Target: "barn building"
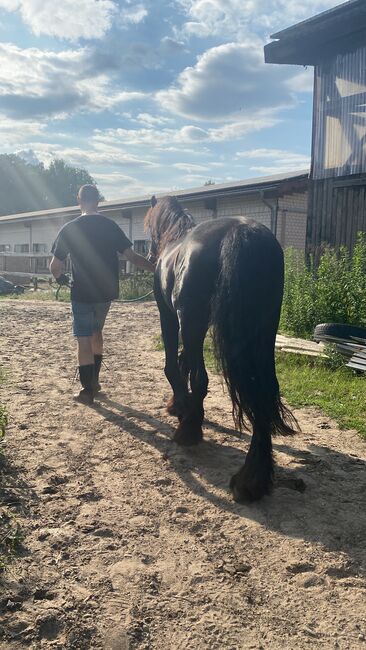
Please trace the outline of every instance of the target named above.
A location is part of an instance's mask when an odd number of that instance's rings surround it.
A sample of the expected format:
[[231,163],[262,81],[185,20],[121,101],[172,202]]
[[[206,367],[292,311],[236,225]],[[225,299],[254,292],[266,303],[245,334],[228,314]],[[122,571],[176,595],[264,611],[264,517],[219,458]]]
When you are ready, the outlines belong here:
[[[303,250],[305,245],[307,200],[308,171],[294,173],[278,175],[178,191],[174,193],[197,222],[227,216],[245,215],[253,218],[269,227],[276,235],[283,246],[289,246]],[[57,233],[63,225],[80,214],[79,208],[75,206],[65,208],[29,213],[0,216],[0,275],[19,273],[43,274],[48,272],[48,264],[51,247]],[[144,217],[150,204],[150,196],[100,203],[100,211],[117,222],[133,242],[136,251],[145,255],[149,244],[143,225]],[[131,270],[127,267],[122,261],[122,270]]]
[[265,60],[269,63],[314,66],[314,97],[311,171],[310,172],[306,249],[317,257],[325,244],[338,248],[344,245],[352,251],[358,231],[366,231],[366,0],[352,0],[272,35],[273,42],[265,46]]

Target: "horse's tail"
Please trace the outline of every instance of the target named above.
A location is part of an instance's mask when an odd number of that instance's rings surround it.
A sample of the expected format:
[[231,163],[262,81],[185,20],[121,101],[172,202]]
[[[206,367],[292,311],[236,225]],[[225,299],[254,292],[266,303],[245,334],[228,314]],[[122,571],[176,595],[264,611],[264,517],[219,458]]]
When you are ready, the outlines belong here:
[[212,306],[212,321],[215,356],[221,367],[233,405],[233,415],[236,426],[241,430],[247,420],[263,434],[269,447],[272,433],[291,434],[297,426],[296,420],[281,400],[275,366],[275,339],[278,327],[283,293],[284,272],[283,253],[277,241],[269,231],[260,225],[236,222],[223,239],[221,250],[219,279]]

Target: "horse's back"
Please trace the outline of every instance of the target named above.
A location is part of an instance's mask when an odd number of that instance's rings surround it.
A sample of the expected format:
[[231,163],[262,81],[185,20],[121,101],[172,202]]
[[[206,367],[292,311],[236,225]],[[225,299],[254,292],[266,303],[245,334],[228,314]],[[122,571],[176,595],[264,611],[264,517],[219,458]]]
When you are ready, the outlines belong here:
[[235,216],[231,217],[222,217],[205,221],[195,226],[187,235],[186,241],[192,240],[209,242],[211,238],[218,238],[218,244],[230,229],[231,230],[237,226],[241,226],[249,235],[263,239],[264,238],[271,240],[277,241],[269,228],[263,224],[251,218],[243,216]]
[[210,303],[220,272],[222,243],[230,232],[239,228],[244,232],[244,236],[256,256],[263,257],[263,263],[271,250],[277,252],[282,251],[275,237],[267,227],[249,218],[240,216],[236,217],[223,217],[200,223],[189,232],[180,245],[175,267],[174,302],[177,305],[188,300],[191,304],[195,303],[199,309]]
[[185,264],[200,265],[203,271],[207,265],[214,267],[219,264],[219,260],[222,244],[229,233],[239,229],[242,231],[244,238],[252,248],[259,252],[273,250],[279,252],[282,256],[282,250],[276,238],[266,226],[250,218],[239,216],[237,217],[223,217],[203,222],[194,227],[188,234],[182,242],[179,251],[179,257]]

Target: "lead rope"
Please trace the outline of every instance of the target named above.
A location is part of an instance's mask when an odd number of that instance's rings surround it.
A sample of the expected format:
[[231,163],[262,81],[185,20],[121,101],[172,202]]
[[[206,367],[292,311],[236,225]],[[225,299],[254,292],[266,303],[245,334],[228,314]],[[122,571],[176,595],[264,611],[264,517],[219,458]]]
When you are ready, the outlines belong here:
[[[137,302],[143,300],[152,295],[153,295],[154,291],[152,290],[145,294],[137,298],[133,299],[118,299],[114,302],[125,303],[132,303]],[[63,287],[61,286],[67,286],[65,285],[59,285],[55,292],[55,297],[56,301],[58,301],[60,289]]]

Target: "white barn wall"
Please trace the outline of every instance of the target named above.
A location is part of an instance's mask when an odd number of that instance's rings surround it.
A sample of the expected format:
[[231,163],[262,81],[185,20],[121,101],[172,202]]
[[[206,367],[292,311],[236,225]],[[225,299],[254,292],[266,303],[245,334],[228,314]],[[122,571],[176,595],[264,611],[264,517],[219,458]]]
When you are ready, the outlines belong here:
[[277,237],[283,248],[291,247],[305,251],[307,218],[307,202],[308,198],[307,193],[296,193],[279,198],[277,225]]
[[270,228],[271,224],[271,210],[261,199],[250,196],[239,198],[241,197],[230,198],[223,198],[218,200],[217,215],[219,217],[242,216],[252,218]]
[[[271,209],[257,196],[249,195],[220,197],[216,200],[216,209],[208,208],[205,200],[187,200],[181,199],[184,207],[190,212],[197,223],[217,217],[249,216],[253,218],[267,226],[271,227]],[[305,250],[307,192],[286,195],[278,199],[277,228],[277,237],[283,247],[291,246]],[[62,224],[68,220],[67,215],[50,218],[46,217],[30,219],[26,222],[32,224],[31,233],[24,221],[0,222],[0,244],[10,244],[13,253],[15,244],[32,243],[46,244],[47,252],[50,252],[52,244]],[[150,239],[144,231],[144,220],[147,207],[136,207],[129,210],[117,208],[103,211],[105,215],[115,220],[133,242]],[[275,199],[270,199],[268,203],[275,204]]]
[[38,220],[32,224],[32,243],[45,244],[47,248],[47,252],[49,252],[56,237],[58,232],[63,224],[63,220],[50,220],[48,219],[45,221]]

